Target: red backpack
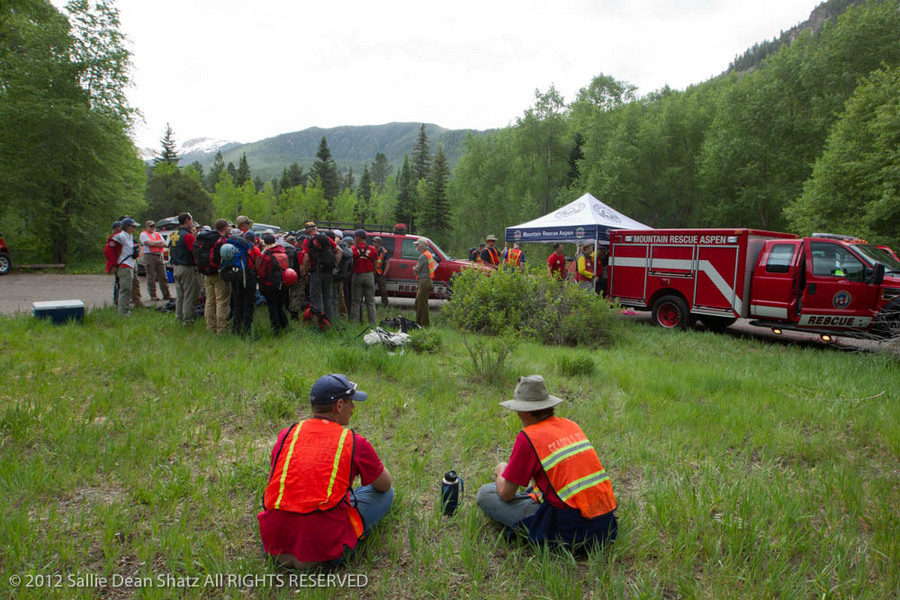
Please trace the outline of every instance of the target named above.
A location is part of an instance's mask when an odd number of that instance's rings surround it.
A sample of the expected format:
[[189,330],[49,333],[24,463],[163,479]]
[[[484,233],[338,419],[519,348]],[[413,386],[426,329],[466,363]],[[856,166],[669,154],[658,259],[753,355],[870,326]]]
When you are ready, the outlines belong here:
[[109,273],[120,264],[118,260],[122,249],[122,244],[112,237],[116,234],[111,234],[107,239],[106,243],[103,250],[103,253],[106,259],[106,272]]
[[289,258],[282,247],[277,247],[272,249],[264,251],[257,270],[259,277],[260,286],[267,289],[276,288],[280,288],[283,284],[283,272],[289,268]]

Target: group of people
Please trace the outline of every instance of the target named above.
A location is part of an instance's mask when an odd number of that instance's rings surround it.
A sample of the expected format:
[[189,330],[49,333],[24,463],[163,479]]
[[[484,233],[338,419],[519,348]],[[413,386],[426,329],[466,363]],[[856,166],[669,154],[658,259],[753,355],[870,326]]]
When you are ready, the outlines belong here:
[[302,232],[279,235],[269,231],[260,236],[253,231],[251,219],[243,215],[237,217],[233,225],[224,219],[217,220],[212,227],[198,228],[189,212],[178,215],[178,228],[164,240],[153,221],[148,221],[136,244],[134,235],[138,225],[132,218],[124,217],[114,223],[104,252],[107,256],[107,271],[115,276],[114,300],[121,315],[128,315],[133,307],[143,307],[136,269],[140,255],[147,275],[147,291],[151,301],[172,299],[165,270],[165,253],[169,252],[173,273],[176,318],[186,326],[195,320],[195,305],[201,296],[205,298],[203,311],[208,330],[223,334],[230,328],[237,334],[250,333],[258,294],[265,299],[273,331],[279,333],[288,327],[287,312],[294,318],[318,319],[320,323],[332,323],[340,315],[347,315],[352,321],[376,324],[375,296],[380,291],[382,306],[388,307],[386,275],[390,257],[377,235],[367,242],[367,232],[361,229],[346,235],[337,230],[320,231],[314,222],[307,222]]
[[500,268],[507,270],[520,269],[524,268],[525,262],[525,257],[524,253],[521,249],[519,242],[515,242],[511,248],[506,241],[503,249],[499,251],[496,247],[497,237],[491,234],[486,236],[484,242],[477,248],[473,247],[469,249],[469,259],[473,262],[485,264]]
[[[269,475],[263,496],[263,511],[257,514],[264,551],[281,565],[297,569],[338,566],[389,512],[394,498],[391,475],[367,438],[348,428],[356,403],[368,400],[368,395],[342,374],[328,374],[317,379],[310,391],[311,416],[281,431],[271,452]],[[614,540],[617,536],[616,501],[611,482],[587,436],[575,422],[555,415],[555,407],[564,401],[548,392],[543,377],[537,375],[520,378],[512,398],[500,405],[516,413],[523,427],[517,436],[508,462],[500,462],[494,469],[494,481],[479,488],[476,502],[489,518],[505,526],[507,537],[521,535],[536,543],[557,543],[578,553]],[[358,476],[361,486],[352,487]]]

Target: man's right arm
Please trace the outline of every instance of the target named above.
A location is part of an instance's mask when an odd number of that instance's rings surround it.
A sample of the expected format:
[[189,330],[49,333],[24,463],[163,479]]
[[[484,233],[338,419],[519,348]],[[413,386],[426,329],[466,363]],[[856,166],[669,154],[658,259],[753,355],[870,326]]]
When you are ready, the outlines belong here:
[[380,492],[385,492],[391,489],[392,483],[391,475],[387,469],[388,468],[384,468],[381,474],[371,484],[374,489]]

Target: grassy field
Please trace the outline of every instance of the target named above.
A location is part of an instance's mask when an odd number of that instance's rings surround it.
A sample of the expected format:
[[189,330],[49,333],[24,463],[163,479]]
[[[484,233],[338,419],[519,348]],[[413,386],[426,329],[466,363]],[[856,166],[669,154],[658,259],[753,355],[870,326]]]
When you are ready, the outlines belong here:
[[[613,347],[588,351],[517,343],[500,368],[475,368],[461,334],[439,327],[432,330],[435,353],[391,355],[379,348],[366,349],[356,330],[326,336],[296,328],[278,339],[269,335],[265,310],[257,312],[255,340],[210,336],[201,324],[182,330],[171,315],[141,310],[125,321],[108,308],[90,313],[83,325],[55,326],[23,317],[0,321],[0,597],[247,597],[486,598],[894,598],[900,596],[900,366],[890,355],[793,346],[695,331],[673,333],[627,322]],[[396,499],[393,510],[334,583],[366,583],[365,587],[300,588],[323,580],[291,580],[263,559],[256,519],[267,474],[269,453],[279,430],[308,414],[308,391],[315,378],[328,372],[345,372],[371,397],[357,406],[352,427],[369,438],[394,476]],[[619,503],[620,537],[613,546],[586,559],[505,543],[474,503],[474,491],[490,479],[493,466],[508,457],[519,421],[496,403],[510,397],[518,375],[544,374],[551,393],[569,399],[557,413],[577,420],[593,442],[611,478]],[[450,519],[436,510],[440,476],[452,467],[464,477],[467,489],[461,510]]]

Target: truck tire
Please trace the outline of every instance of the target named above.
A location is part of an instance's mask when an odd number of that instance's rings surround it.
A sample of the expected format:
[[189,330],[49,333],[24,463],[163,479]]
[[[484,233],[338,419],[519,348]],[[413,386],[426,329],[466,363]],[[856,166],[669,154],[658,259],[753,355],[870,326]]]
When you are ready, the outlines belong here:
[[8,254],[0,252],[0,275],[5,275],[11,270],[12,264]]
[[726,317],[703,315],[699,317],[699,318],[706,328],[712,331],[719,331],[726,328],[734,323],[737,319],[733,317]]
[[652,320],[655,325],[669,329],[685,329],[693,322],[693,318],[691,317],[685,300],[679,296],[675,295],[668,295],[660,298],[653,304],[652,311]]

